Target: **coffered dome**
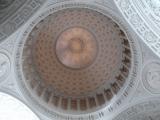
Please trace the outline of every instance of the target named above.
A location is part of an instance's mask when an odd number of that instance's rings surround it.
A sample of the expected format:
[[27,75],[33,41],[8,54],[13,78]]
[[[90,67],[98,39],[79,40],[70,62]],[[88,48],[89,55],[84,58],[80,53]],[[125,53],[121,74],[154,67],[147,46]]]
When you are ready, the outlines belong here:
[[29,83],[33,90],[36,86],[37,95],[45,94],[47,103],[50,100],[51,94],[54,93],[53,100],[53,105],[61,107],[64,109],[68,109],[70,107],[75,110],[79,110],[78,105],[81,110],[85,110],[89,109],[93,107],[100,106],[104,104],[112,98],[122,87],[126,77],[128,77],[129,71],[130,70],[131,54],[129,43],[123,31],[119,27],[116,23],[106,16],[102,14],[92,10],[79,8],[73,9],[68,9],[62,10],[50,15],[38,23],[34,28],[28,37],[25,44],[22,57],[23,61],[23,67],[24,75],[27,81],[31,81]]
[[158,120],[160,116],[159,101],[160,87],[160,64],[159,60],[160,52],[160,21],[160,1],[156,0],[0,0],[0,91],[14,96],[25,104],[42,120],[121,120],[126,120],[143,119],[147,120],[152,119]]
[[22,39],[18,42],[19,46],[17,50],[16,64],[18,76],[18,83],[25,97],[35,105],[37,105],[42,110],[49,110],[51,114],[64,112],[67,115],[75,115],[88,114],[100,110],[113,104],[119,104],[115,100],[123,99],[128,96],[128,94],[134,86],[135,74],[137,70],[138,61],[136,64],[136,51],[133,40],[128,38],[123,28],[110,17],[94,9],[85,7],[78,5],[74,7],[66,7],[68,4],[66,6],[62,6],[63,9],[58,9],[59,7],[52,8],[43,13],[39,18],[32,22],[29,28],[24,33]]

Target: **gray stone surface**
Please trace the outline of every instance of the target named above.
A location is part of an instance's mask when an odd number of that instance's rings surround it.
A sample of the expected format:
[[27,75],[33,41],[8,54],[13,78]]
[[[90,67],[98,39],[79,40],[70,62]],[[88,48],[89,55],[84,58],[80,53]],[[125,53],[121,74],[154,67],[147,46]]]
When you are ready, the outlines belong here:
[[0,9],[0,42],[6,38],[14,32],[23,24],[44,4],[45,0],[17,0],[11,1],[1,0]]
[[[31,108],[42,120],[106,120],[110,120],[117,115],[119,115],[113,120],[137,120],[141,119],[150,120],[159,120],[160,106],[159,98],[152,98],[160,96],[159,91],[155,94],[155,90],[153,92],[146,88],[145,81],[159,80],[159,72],[155,74],[155,68],[153,64],[157,64],[157,61],[159,61],[158,52],[159,51],[158,44],[159,37],[155,36],[154,32],[150,31],[142,21],[141,23],[142,18],[138,16],[137,11],[132,11],[131,3],[130,5],[131,0],[116,0],[118,4],[122,7],[126,17],[131,23],[130,25],[125,21],[119,10],[115,7],[113,1],[101,0],[87,0],[87,3],[94,6],[94,5],[98,6],[98,10],[105,13],[109,15],[115,19],[120,24],[125,25],[125,30],[133,40],[132,43],[134,46],[133,53],[135,57],[133,58],[135,61],[133,65],[133,72],[130,76],[129,81],[125,86],[124,90],[120,96],[114,96],[114,98],[111,102],[111,104],[98,111],[87,114],[79,115],[75,116],[56,112],[53,110],[49,110],[42,105],[40,101],[36,101],[34,96],[31,95],[26,87],[25,83],[22,81],[24,80],[21,73],[23,73],[20,67],[21,58],[21,49],[18,50],[18,48],[23,48],[23,43],[22,41],[26,39],[29,33],[36,23],[41,20],[48,15],[48,12],[53,12],[54,10],[61,9],[61,7],[65,7],[64,0],[60,0],[64,3],[59,3],[57,2],[61,2],[57,0],[48,0],[46,4],[43,9],[39,9],[38,13],[34,14],[33,18],[30,19],[28,23],[23,26],[12,35],[9,38],[8,36],[22,25],[44,2],[43,0],[33,0],[32,1],[27,0],[25,6],[21,6],[21,9],[14,14],[8,17],[3,24],[0,24],[0,51],[3,55],[0,56],[2,60],[2,64],[0,62],[0,67],[1,73],[5,73],[8,63],[10,64],[9,70],[3,79],[1,79],[4,74],[0,74],[0,91],[10,94],[17,97]],[[78,2],[86,3],[86,1],[78,0],[69,0],[65,1],[73,4],[69,7],[79,5]],[[9,9],[13,5],[9,5],[5,10]],[[147,45],[140,41],[145,40]],[[136,34],[133,30],[133,28],[137,30]],[[157,55],[154,54],[150,49],[151,48]],[[144,78],[142,77],[148,75],[146,74],[151,74]],[[160,89],[156,85],[156,89]],[[159,68],[156,68],[156,71],[159,70]],[[154,82],[152,86],[155,87]],[[32,6],[31,8],[26,6]],[[149,76],[153,74],[153,77]],[[159,14],[156,12],[157,16]],[[143,30],[144,26],[146,28]],[[3,61],[8,61],[4,63]],[[147,70],[148,72],[144,72]]]

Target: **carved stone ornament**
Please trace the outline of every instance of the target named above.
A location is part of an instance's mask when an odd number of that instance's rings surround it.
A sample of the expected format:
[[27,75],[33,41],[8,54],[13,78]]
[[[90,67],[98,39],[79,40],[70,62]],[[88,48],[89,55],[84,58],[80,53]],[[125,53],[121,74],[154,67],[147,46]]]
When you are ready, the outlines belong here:
[[14,32],[23,24],[40,8],[44,3],[46,0],[0,0],[0,42],[6,38]]
[[160,57],[160,1],[158,0],[114,0],[115,3],[124,17],[128,22],[131,26],[141,38],[146,45],[157,55]]
[[160,94],[160,86],[159,88],[160,84],[160,62],[151,62],[146,65],[145,66],[143,70],[143,83],[146,89],[153,93],[155,93]]
[[5,55],[5,54],[0,52],[0,82],[1,82],[6,79],[6,78],[8,75],[10,71],[10,61],[7,55]]
[[135,105],[130,106],[114,118],[113,120],[159,120],[160,116],[160,103],[159,98],[154,98],[150,99],[146,101],[146,99],[144,102],[144,100],[139,103],[138,103]]

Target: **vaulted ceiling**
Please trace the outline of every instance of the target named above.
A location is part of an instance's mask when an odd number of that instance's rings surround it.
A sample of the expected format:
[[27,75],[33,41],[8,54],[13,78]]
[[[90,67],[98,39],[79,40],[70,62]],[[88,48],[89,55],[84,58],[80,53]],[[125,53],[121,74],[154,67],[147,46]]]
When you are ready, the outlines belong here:
[[159,102],[160,92],[160,36],[159,28],[160,24],[160,1],[156,0],[87,0],[17,0],[0,0],[0,91],[13,95],[24,103],[42,119],[49,120],[101,120],[159,120],[160,112]]

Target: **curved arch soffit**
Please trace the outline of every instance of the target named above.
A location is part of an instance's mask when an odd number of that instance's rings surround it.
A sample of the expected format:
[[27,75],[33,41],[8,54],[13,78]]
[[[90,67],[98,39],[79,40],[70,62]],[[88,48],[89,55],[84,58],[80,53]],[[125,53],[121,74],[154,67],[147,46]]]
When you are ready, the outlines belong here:
[[0,93],[0,120],[40,120],[26,105],[19,100],[12,96],[8,94],[1,92]]
[[[115,3],[117,7],[122,14],[123,16],[130,25],[132,28],[147,46],[159,57],[160,57],[160,30],[159,28],[160,24],[160,20],[157,14],[155,13],[158,13],[159,14],[160,2],[157,0],[157,3],[156,0],[114,0]],[[157,6],[155,7],[152,6],[152,7],[157,9],[151,9],[151,3]],[[148,6],[149,4],[150,6],[150,7]],[[157,4],[158,2],[159,4]]]

